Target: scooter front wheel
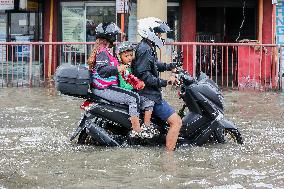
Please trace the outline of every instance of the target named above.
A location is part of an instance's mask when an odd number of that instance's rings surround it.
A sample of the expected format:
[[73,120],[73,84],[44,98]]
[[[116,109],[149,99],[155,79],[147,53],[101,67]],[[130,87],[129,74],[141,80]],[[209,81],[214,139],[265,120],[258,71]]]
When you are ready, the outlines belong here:
[[224,128],[224,138],[226,142],[227,140],[227,142],[231,141],[235,142],[239,144],[243,144],[243,139],[240,132],[239,133],[238,129],[230,128]]

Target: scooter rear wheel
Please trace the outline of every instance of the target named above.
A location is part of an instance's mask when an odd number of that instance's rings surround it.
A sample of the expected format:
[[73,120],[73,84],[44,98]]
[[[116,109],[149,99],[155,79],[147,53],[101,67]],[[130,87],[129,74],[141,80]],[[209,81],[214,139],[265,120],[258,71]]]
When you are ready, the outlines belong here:
[[84,131],[83,129],[79,135],[77,144],[82,144],[80,145],[87,144],[92,144],[92,140],[93,141],[91,136],[86,133],[86,129],[84,129]]

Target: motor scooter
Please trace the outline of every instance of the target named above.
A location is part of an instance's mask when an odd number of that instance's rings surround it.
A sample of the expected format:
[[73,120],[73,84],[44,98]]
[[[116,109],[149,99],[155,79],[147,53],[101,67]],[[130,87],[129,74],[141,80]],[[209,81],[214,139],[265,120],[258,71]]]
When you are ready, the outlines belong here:
[[[178,113],[182,118],[182,125],[178,139],[177,146],[195,145],[200,146],[209,143],[224,143],[228,141],[233,141],[239,144],[243,144],[243,139],[237,127],[231,122],[224,118],[224,98],[217,84],[205,74],[201,73],[198,78],[194,78],[186,71],[178,67],[176,75],[179,85],[179,98],[183,101],[183,105]],[[140,145],[150,145],[154,146],[165,145],[166,134],[169,128],[168,124],[152,115],[152,122],[159,131],[160,134],[152,138],[132,138],[128,136],[131,129],[131,123],[129,119],[128,106],[108,101],[90,93],[87,95],[86,100],[80,107],[84,112],[75,130],[72,134],[70,139],[71,141],[78,137],[78,144],[91,144],[101,146],[117,146]],[[141,120],[143,120],[143,114],[141,114]]]

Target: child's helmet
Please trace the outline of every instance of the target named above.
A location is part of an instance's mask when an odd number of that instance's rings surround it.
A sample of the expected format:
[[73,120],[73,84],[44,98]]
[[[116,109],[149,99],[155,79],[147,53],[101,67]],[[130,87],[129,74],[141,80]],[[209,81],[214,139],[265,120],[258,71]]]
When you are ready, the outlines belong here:
[[149,40],[155,44],[159,48],[163,46],[163,39],[157,36],[156,33],[167,33],[171,30],[167,23],[160,20],[160,19],[152,17],[147,17],[149,18],[146,18],[138,20],[138,32],[141,37]]
[[112,22],[109,22],[105,23],[101,23],[97,26],[95,30],[96,36],[98,38],[102,38],[107,40],[111,43],[115,42],[116,40],[116,36],[121,32],[120,28],[114,23]]
[[134,46],[132,45],[133,44],[127,41],[126,41],[124,42],[123,42],[117,45],[116,53],[119,55],[121,53],[125,51],[133,51],[134,50]]

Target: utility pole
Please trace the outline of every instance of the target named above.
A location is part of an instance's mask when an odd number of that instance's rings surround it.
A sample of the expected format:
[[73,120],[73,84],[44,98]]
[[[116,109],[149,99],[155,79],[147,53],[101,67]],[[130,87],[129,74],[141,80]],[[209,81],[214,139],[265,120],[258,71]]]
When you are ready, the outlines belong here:
[[[53,10],[54,4],[53,6],[54,0],[50,0],[50,20],[49,25],[50,23],[49,28],[49,42],[52,42],[53,28]],[[47,73],[48,79],[51,79],[52,59],[52,45],[49,45],[49,49],[48,54],[49,54],[48,59],[48,71]]]

